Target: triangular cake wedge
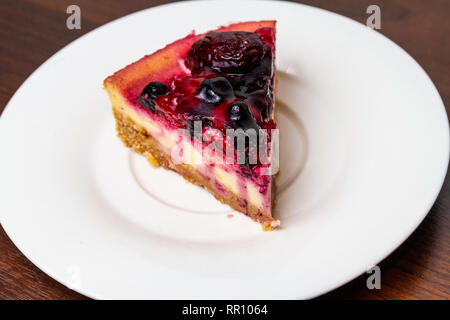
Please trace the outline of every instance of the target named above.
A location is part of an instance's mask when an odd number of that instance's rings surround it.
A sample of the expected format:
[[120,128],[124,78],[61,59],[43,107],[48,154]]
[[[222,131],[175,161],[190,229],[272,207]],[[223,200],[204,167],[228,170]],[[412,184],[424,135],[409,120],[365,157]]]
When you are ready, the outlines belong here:
[[[275,20],[237,23],[198,35],[193,33],[127,66],[105,79],[104,84],[112,103],[118,135],[127,146],[146,156],[150,164],[172,170],[183,176],[188,181],[203,187],[213,194],[219,201],[261,223],[265,230],[271,230],[281,223],[272,216],[275,193],[276,154],[277,128],[274,120],[275,60]],[[238,135],[244,133],[243,139]]]

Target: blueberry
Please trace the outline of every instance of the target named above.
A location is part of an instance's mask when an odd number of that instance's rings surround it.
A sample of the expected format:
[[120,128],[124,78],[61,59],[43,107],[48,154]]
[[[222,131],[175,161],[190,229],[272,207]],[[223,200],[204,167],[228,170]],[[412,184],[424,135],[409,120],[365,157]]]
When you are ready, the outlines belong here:
[[153,112],[157,111],[156,110],[155,107],[155,103],[154,99],[158,96],[166,93],[168,90],[167,86],[163,83],[158,81],[153,81],[148,84],[143,90],[141,94],[138,99],[138,100],[143,107]]
[[200,98],[205,101],[205,102],[214,104],[219,102],[221,101],[221,97],[210,88],[206,86],[202,86],[204,87],[200,87],[199,92],[199,98]]
[[229,106],[230,119],[235,122],[239,121],[248,107],[245,102],[241,101],[237,101],[233,103]]
[[234,128],[241,128],[245,130],[250,129],[250,128],[255,129],[258,134],[260,128],[251,112],[247,103],[242,100],[237,100],[230,104],[228,111],[230,119],[232,123]]
[[167,86],[163,83],[159,81],[153,81],[148,84],[143,90],[141,94],[141,96],[143,96],[147,95],[147,98],[152,99],[153,99],[160,95],[165,94],[168,90]]
[[146,109],[152,112],[156,112],[155,103],[153,99],[146,99],[144,95],[143,97],[142,95],[138,97],[137,101]]
[[[233,129],[241,129],[247,132],[248,129],[253,129],[259,138],[260,132],[260,127],[257,123],[251,112],[247,103],[242,100],[232,102],[228,108],[228,112],[231,122]],[[248,171],[251,172],[251,164],[255,164],[257,161],[258,146],[258,142],[250,138],[250,136],[245,136],[245,150],[244,154],[238,154],[238,161],[243,161],[238,163]],[[235,142],[235,148],[239,148],[238,143],[239,138],[237,136]]]
[[199,97],[206,102],[209,103],[215,104],[233,97],[233,88],[227,79],[223,77],[217,77],[215,78],[206,79],[199,85]]

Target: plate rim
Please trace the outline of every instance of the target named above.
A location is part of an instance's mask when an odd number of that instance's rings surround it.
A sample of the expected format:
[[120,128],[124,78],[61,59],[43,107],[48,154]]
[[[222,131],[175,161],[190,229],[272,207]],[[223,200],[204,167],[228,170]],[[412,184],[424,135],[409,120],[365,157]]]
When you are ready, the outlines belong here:
[[[113,20],[94,29],[82,35],[63,47],[53,54],[33,71],[25,80],[14,93],[6,104],[0,118],[0,132],[5,130],[1,124],[7,118],[11,108],[10,105],[14,101],[16,96],[20,94],[27,83],[45,66],[76,43],[98,31],[120,21],[131,18],[135,15],[147,13],[155,9],[159,9],[167,7],[186,5],[186,1],[164,4],[136,11]],[[376,260],[378,264],[391,254],[412,235],[427,216],[439,195],[442,189],[448,171],[450,156],[450,148],[449,141],[450,135],[445,135],[446,145],[444,164],[441,170],[440,178],[440,182],[436,184],[436,191],[426,205],[426,210],[416,222],[413,228],[407,232],[405,236],[399,237],[395,244],[391,246],[391,250],[383,254]],[[47,269],[38,262],[38,259],[31,254],[16,241],[12,232],[8,228],[3,221],[0,222],[5,232],[15,246],[20,250],[22,254],[43,272],[51,278],[54,279],[68,288],[93,299],[103,299],[102,294],[98,294],[92,291],[88,292],[81,288],[73,288],[65,279],[61,279],[58,275],[51,274]],[[448,117],[444,103],[440,94],[432,79],[419,63],[404,49],[388,37],[379,32],[371,30],[370,32],[376,33],[378,37],[388,41],[392,47],[393,46],[400,50],[404,56],[411,60],[422,73],[430,84],[441,105],[441,115],[447,118],[447,133],[449,129]],[[334,12],[313,6],[285,1],[263,0],[244,0],[244,2],[262,2],[271,3],[275,5],[299,6],[329,14],[357,25],[364,27],[363,24],[353,19]],[[313,298],[334,290],[363,274],[366,270],[363,270],[347,277],[343,277],[342,281],[331,286],[327,285],[326,291],[319,289],[307,296],[306,299]],[[188,1],[191,3],[198,3],[203,2],[202,0]],[[212,0],[211,2],[225,2],[220,0]]]

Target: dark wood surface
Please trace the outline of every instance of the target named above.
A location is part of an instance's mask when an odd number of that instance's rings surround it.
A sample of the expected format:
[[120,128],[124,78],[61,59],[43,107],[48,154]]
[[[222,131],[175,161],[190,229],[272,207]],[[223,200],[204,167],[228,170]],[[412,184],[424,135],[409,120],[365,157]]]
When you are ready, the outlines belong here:
[[[126,0],[0,0],[0,110],[1,112],[13,94],[32,71],[58,50],[83,34],[107,22],[138,10],[169,2],[160,1]],[[321,297],[325,299],[335,298],[380,299],[450,299],[450,179],[447,177],[438,199],[423,223],[402,246],[380,264],[382,286],[381,290],[369,290],[366,286],[367,275],[363,275],[340,288]],[[311,0],[302,2],[336,12],[363,23],[367,20],[366,8],[373,3],[380,6],[382,23],[380,31],[402,47],[416,59],[430,76],[440,93],[448,112],[450,105],[450,0],[444,0],[383,0]],[[23,256],[0,227],[0,299],[86,299],[82,295],[70,290],[43,273]],[[66,25],[66,8],[71,4],[80,5],[82,14],[82,30],[67,30]]]

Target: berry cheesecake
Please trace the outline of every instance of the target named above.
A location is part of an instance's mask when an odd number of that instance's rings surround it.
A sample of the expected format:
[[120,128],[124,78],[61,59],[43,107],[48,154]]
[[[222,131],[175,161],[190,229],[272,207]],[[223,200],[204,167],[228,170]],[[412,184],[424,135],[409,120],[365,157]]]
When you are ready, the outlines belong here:
[[277,147],[278,131],[274,120],[275,58],[275,21],[258,21],[232,24],[206,33],[197,35],[193,32],[186,37],[176,41],[118,71],[104,80],[104,86],[112,103],[118,135],[126,146],[145,156],[151,165],[163,167],[177,172],[190,182],[202,186],[214,195],[221,202],[261,223],[266,231],[278,227],[280,222],[272,216],[275,193],[275,177],[278,161]]

